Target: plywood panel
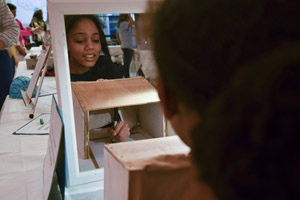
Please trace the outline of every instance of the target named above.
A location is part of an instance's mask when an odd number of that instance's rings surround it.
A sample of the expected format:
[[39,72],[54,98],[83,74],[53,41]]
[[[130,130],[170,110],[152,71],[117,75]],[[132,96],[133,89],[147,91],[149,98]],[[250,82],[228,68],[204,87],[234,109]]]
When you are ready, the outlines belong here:
[[139,170],[144,168],[146,163],[143,162],[150,158],[167,155],[172,155],[183,154],[188,155],[191,149],[181,141],[178,136],[171,136],[169,137],[157,138],[145,140],[135,141],[128,143],[116,143],[105,145],[105,149],[115,156],[118,161],[128,170]]
[[191,169],[191,163],[188,156],[190,149],[176,136],[172,136],[170,137],[158,138],[138,141],[134,141],[127,143],[109,144],[104,146],[105,169],[104,190],[105,199],[110,200],[118,199],[119,200],[137,200],[141,199],[145,200],[162,199],[167,199],[178,200],[182,195],[186,187],[188,187]]
[[148,104],[136,106],[138,107],[138,117],[140,125],[145,131],[153,137],[161,137],[165,136],[165,126],[163,120],[164,122],[163,112],[161,108],[159,103],[155,103],[151,104]]
[[122,79],[106,80],[101,80],[94,82],[76,82],[72,83],[72,87],[73,91],[77,97],[80,104],[83,110],[91,111],[92,110],[100,110],[110,108],[146,104],[155,102],[159,102],[159,98],[156,89],[145,79],[141,77],[135,78]]
[[112,109],[105,109],[107,110],[102,110],[90,111],[89,114],[89,130],[94,129],[98,129],[96,128],[102,127],[109,124],[110,123],[114,120],[113,118],[114,114],[114,110]]
[[[128,189],[129,179],[128,175],[129,175],[128,171],[120,165],[116,159],[110,154],[105,150],[104,151],[105,166],[104,175],[104,199],[107,200],[127,200],[128,198]],[[108,169],[110,170],[105,170]],[[114,184],[117,183],[119,184]]]

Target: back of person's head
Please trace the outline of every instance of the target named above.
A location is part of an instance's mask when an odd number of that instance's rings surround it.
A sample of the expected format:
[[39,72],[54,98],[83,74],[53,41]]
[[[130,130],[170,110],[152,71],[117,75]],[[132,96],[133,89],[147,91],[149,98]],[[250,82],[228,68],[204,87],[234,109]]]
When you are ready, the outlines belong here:
[[118,27],[120,27],[120,23],[124,21],[129,21],[129,17],[128,14],[120,14],[120,16],[118,22]]
[[88,19],[92,21],[95,24],[100,35],[100,41],[102,50],[105,55],[109,57],[107,58],[111,58],[110,55],[106,39],[104,32],[102,28],[103,26],[99,19],[94,15],[66,15],[65,17],[65,21],[66,35],[67,39],[70,32],[73,28],[77,26],[78,22],[82,19]]
[[192,137],[193,144],[192,149],[193,158],[199,169],[199,178],[210,185],[220,199],[273,199],[290,199],[300,199],[300,97],[300,40],[292,44],[288,44],[275,48],[262,58],[248,63],[240,69],[233,79],[226,87],[223,92],[211,102],[203,115],[203,121],[193,130]]
[[152,20],[152,44],[156,61],[160,75],[164,83],[179,99],[191,107],[195,108],[201,112],[214,96],[220,91],[232,77],[237,68],[247,61],[257,59],[265,54],[272,49],[284,43],[292,42],[299,38],[299,17],[298,0],[289,0],[284,2],[280,0],[230,0],[226,1],[220,0],[202,1],[204,0],[164,0],[156,9],[155,13]]
[[7,5],[11,11],[16,9],[16,6],[14,4],[8,3],[7,4]]
[[[225,1],[219,0],[206,1],[198,0],[165,0],[156,7],[152,20],[152,46],[160,77],[164,85],[176,96],[177,100],[198,112],[202,120],[192,133],[194,143],[192,147],[193,157],[199,167],[200,178],[208,183],[214,190],[219,199],[299,199],[299,151],[299,112],[299,83],[300,77],[299,60],[292,60],[299,54],[300,26],[299,4],[298,0],[229,0]],[[241,89],[236,92],[229,92],[234,85]],[[289,108],[289,97],[297,99]],[[245,82],[245,83],[234,82],[230,83],[233,78]],[[251,101],[258,101],[253,108]],[[240,72],[244,68],[250,74]],[[261,84],[264,80],[269,86]],[[281,56],[287,59],[279,61]],[[275,74],[272,69],[277,70]]]
[[43,20],[43,13],[41,9],[38,9],[34,12],[33,17],[35,17],[39,19]]

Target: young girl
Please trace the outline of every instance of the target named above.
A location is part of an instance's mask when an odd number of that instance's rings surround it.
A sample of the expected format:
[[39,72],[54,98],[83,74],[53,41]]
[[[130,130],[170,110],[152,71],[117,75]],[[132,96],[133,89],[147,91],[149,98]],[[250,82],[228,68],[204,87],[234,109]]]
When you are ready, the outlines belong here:
[[65,16],[66,26],[66,33],[67,37],[69,58],[71,77],[71,81],[94,81],[101,78],[105,79],[109,79],[122,78],[122,70],[121,66],[112,62],[110,56],[106,41],[105,36],[100,23],[96,16],[92,15],[81,15],[71,16]]
[[[71,81],[95,81],[99,79],[109,79],[122,78],[122,70],[120,66],[116,64],[111,61],[103,30],[102,30],[100,22],[95,15],[81,15],[71,16],[65,16],[66,27],[67,43],[68,47],[69,61],[71,76]],[[112,140],[118,142],[123,141],[128,138],[130,134],[128,124],[120,120],[115,128],[116,129],[111,129]]]

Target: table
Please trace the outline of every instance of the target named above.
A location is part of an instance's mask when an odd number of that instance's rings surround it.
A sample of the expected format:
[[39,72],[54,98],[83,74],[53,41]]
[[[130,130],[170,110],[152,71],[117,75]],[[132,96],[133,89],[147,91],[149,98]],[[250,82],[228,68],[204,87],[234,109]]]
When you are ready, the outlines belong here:
[[[30,121],[29,114],[32,108],[26,107],[22,99],[12,99],[7,96],[0,118],[0,199],[11,200],[43,200],[43,164],[46,153],[48,142],[48,135],[13,135],[12,133],[25,124]],[[98,187],[92,191],[91,188],[95,188],[94,182],[83,186],[78,186],[68,190],[65,199],[75,200],[76,199],[103,199],[103,191],[98,189]],[[35,117],[42,113],[49,113],[51,107],[52,95],[48,96],[40,96],[35,111]],[[34,70],[27,70],[26,61],[21,61],[17,70],[16,76],[26,76],[30,77]],[[45,77],[41,91],[41,95],[45,95],[43,91],[45,88],[53,90],[53,85],[54,77]]]
[[[29,115],[31,108],[25,106],[22,99],[12,99],[7,96],[0,118],[0,195],[1,199],[10,200],[39,200],[43,199],[43,163],[46,153],[48,141],[48,135],[13,135],[12,133],[25,124],[30,121]],[[75,187],[66,195],[66,199],[103,199],[103,191],[97,189],[92,190],[90,189],[96,186],[91,183],[84,186]],[[44,96],[39,98],[35,113],[35,117],[42,113],[48,113],[50,112],[52,96]],[[26,76],[30,77],[34,70],[27,70],[26,65],[26,61],[21,61],[16,72],[16,76]],[[45,77],[41,93],[42,93],[44,87],[49,86],[49,80],[54,80],[54,77]]]
[[[1,199],[10,200],[31,200],[38,200],[43,199],[43,162],[46,152],[48,141],[48,135],[13,135],[12,133],[27,122],[30,121],[29,115],[31,108],[26,107],[22,99],[12,99],[7,96],[0,118],[0,193]],[[42,113],[50,113],[51,96],[46,96],[44,97],[39,97],[38,103],[35,112],[35,117]],[[26,76],[30,77],[34,70],[26,70],[26,61],[21,61],[17,70],[16,76]],[[49,77],[45,77],[46,80]]]

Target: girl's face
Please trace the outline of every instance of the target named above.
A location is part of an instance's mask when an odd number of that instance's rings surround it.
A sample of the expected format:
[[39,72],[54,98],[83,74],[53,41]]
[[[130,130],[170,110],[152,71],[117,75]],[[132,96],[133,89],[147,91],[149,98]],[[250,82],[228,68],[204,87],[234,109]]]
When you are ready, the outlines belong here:
[[79,74],[83,73],[87,71],[95,65],[99,57],[101,49],[100,36],[97,28],[95,24],[90,20],[85,18],[79,20],[76,26],[72,29],[68,35],[68,50],[69,56],[70,72],[74,74]]

